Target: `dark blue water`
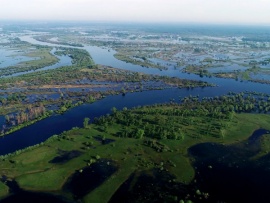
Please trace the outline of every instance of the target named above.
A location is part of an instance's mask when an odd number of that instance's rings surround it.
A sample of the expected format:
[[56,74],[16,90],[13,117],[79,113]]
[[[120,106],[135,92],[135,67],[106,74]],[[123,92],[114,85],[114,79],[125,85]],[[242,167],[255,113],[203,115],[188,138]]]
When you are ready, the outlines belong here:
[[141,66],[128,63],[118,60],[113,56],[116,52],[112,50],[110,52],[106,49],[104,49],[99,47],[91,46],[84,47],[90,54],[96,63],[113,67],[132,71],[141,72],[148,74],[153,74],[157,75],[164,76],[176,77],[184,79],[199,80],[215,84],[220,88],[216,89],[211,89],[211,91],[215,91],[215,94],[218,94],[220,92],[225,92],[232,91],[236,92],[247,91],[255,91],[267,93],[270,93],[270,89],[269,85],[256,83],[246,81],[240,82],[242,81],[237,81],[233,79],[226,79],[213,77],[211,78],[205,77],[201,78],[199,75],[184,73],[178,69],[174,69],[174,64],[168,65],[168,70],[164,70],[160,71],[159,69],[153,68],[146,68]]
[[[242,82],[229,79],[209,78],[201,78],[197,75],[182,73],[172,67],[168,67],[168,71],[161,71],[157,69],[145,68],[120,61],[113,57],[114,51],[108,52],[107,50],[96,47],[85,47],[90,53],[96,63],[123,69],[153,74],[170,76],[189,79],[200,80],[216,84],[219,87],[208,88],[180,89],[170,89],[137,93],[129,93],[124,96],[109,96],[104,99],[91,104],[85,104],[70,110],[63,115],[57,115],[46,119],[0,139],[0,154],[5,154],[29,146],[42,142],[54,134],[58,134],[75,126],[82,127],[83,119],[86,117],[94,118],[111,112],[112,107],[119,109],[126,107],[130,108],[134,106],[168,102],[172,99],[178,101],[182,97],[190,95],[200,95],[200,97],[210,97],[225,94],[229,91],[239,92],[248,90],[261,92],[270,93],[269,85],[260,84],[249,82]],[[270,156],[266,155],[256,160],[252,159],[260,150],[260,136],[268,132],[262,129],[258,129],[250,138],[244,142],[228,146],[210,143],[205,143],[194,146],[189,149],[189,153],[193,156],[196,169],[196,182],[193,183],[197,189],[209,193],[211,197],[203,202],[270,202],[270,197],[268,194],[270,180],[269,176]],[[155,193],[149,191],[158,187],[152,181],[149,185],[151,189],[147,188],[143,191],[150,195]],[[144,176],[141,182],[146,185],[147,181]],[[166,177],[166,183],[162,184],[167,187],[168,182]],[[137,193],[133,198],[137,200],[138,196]],[[187,188],[188,194],[191,194],[189,188]],[[156,197],[161,194],[156,192]],[[189,32],[193,32],[191,27]],[[50,43],[49,46],[55,46]],[[21,201],[18,197],[16,200]],[[129,200],[130,196],[126,198]]]
[[[88,46],[84,48],[89,51],[92,57],[97,64],[101,64],[123,69],[153,74],[197,80],[201,80],[212,83],[217,84],[217,87],[209,88],[195,88],[190,90],[184,89],[169,89],[157,91],[152,91],[137,93],[129,93],[125,96],[109,96],[104,99],[91,104],[87,104],[74,108],[63,115],[56,115],[41,121],[11,134],[0,139],[0,154],[7,154],[26,147],[37,144],[44,141],[51,136],[55,134],[59,134],[64,131],[68,130],[75,126],[82,127],[83,120],[86,116],[92,118],[110,113],[111,108],[114,107],[121,110],[124,106],[130,108],[140,105],[148,105],[156,103],[161,103],[168,102],[172,99],[178,101],[179,97],[183,97],[191,95],[199,95],[202,97],[211,97],[226,94],[230,91],[238,92],[247,91],[255,91],[267,93],[270,93],[269,85],[249,82],[242,82],[231,79],[211,78],[200,78],[198,75],[183,73],[171,67],[166,71],[162,71],[152,68],[145,68],[137,65],[129,64],[118,60],[113,57],[114,51],[108,52],[108,50],[97,47]],[[27,38],[28,41],[35,44],[40,42]],[[55,46],[52,44],[46,43],[46,45]]]
[[270,197],[269,193],[270,181],[269,170],[270,164],[269,160],[270,156],[268,154],[256,159],[253,158],[261,151],[260,137],[269,133],[269,132],[263,129],[257,129],[248,140],[238,143],[230,145],[223,145],[215,143],[204,143],[193,146],[188,150],[190,154],[194,159],[193,165],[196,169],[196,183],[194,183],[201,191],[205,191],[209,193],[209,199],[205,202],[270,202]]
[[[263,84],[254,83],[246,81],[242,82],[232,79],[214,78],[216,77],[210,78],[206,77],[202,78],[198,75],[185,73],[178,69],[174,69],[174,64],[168,65],[168,70],[161,71],[155,68],[147,68],[129,63],[124,62],[117,59],[113,56],[116,52],[113,50],[108,51],[108,49],[98,47],[94,46],[85,46],[84,49],[88,51],[96,64],[100,64],[105,65],[112,67],[117,68],[138,72],[142,72],[148,74],[153,74],[163,76],[178,77],[183,79],[200,80],[218,85],[220,89],[216,91],[217,93],[224,90],[231,91],[239,92],[248,90],[249,91],[257,91],[266,93],[270,93],[269,85]],[[51,46],[55,47],[59,47],[61,45],[57,45],[49,43],[40,42],[28,36],[20,38],[30,43]],[[67,45],[62,47],[68,47]]]
[[269,131],[264,129],[259,129],[255,131],[252,135],[252,136],[249,137],[248,142],[249,146],[251,144],[261,144],[259,143],[255,143],[258,142],[260,137],[266,134],[269,134]]
[[[122,184],[109,201],[110,203],[139,202],[167,202],[168,195],[173,196],[178,196],[180,200],[188,196],[192,202],[208,203],[227,202],[270,202],[269,188],[270,184],[269,168],[270,164],[269,154],[257,159],[252,159],[256,154],[260,152],[260,137],[269,133],[268,130],[260,129],[255,131],[249,139],[242,142],[230,145],[226,145],[214,143],[206,143],[198,144],[189,148],[189,153],[193,158],[193,164],[196,171],[194,180],[191,184],[187,185],[167,180],[175,179],[174,176],[164,171],[148,173],[141,172],[132,175]],[[204,196],[193,195],[198,188],[202,192],[209,193],[209,197],[205,198]],[[168,201],[169,202],[177,202],[175,201]]]
[[67,112],[63,115],[56,115],[43,120],[36,123],[30,126],[24,128],[18,131],[8,135],[0,138],[0,153],[1,155],[13,152],[20,149],[37,144],[44,141],[51,136],[55,134],[59,134],[64,131],[69,130],[73,127],[83,127],[83,118],[88,117],[92,120],[96,117],[110,113],[113,106],[120,110],[125,107],[130,108],[135,106],[144,105],[148,105],[156,103],[160,103],[169,102],[172,98],[179,102],[179,96],[182,97],[192,94],[196,95],[200,93],[201,96],[214,96],[213,92],[206,89],[198,88],[194,88],[193,90],[181,89],[171,89],[156,91],[152,91],[136,93],[127,93],[126,96],[119,95],[113,96],[109,96],[103,99],[92,104],[85,104],[81,106],[73,108]]

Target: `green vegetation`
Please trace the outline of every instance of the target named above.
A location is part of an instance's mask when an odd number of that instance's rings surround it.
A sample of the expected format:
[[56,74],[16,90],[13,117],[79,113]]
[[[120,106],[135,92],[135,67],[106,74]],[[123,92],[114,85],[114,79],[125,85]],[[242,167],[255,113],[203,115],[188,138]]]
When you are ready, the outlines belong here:
[[210,62],[208,65],[201,66],[191,65],[185,66],[187,67],[183,69],[184,72],[198,74],[196,75],[200,75],[200,77],[206,76],[207,77],[211,77],[212,75],[212,74],[208,72],[207,68],[210,68],[211,67],[210,63],[211,64]]
[[[50,53],[51,49],[51,48],[40,46],[36,46],[31,47],[36,49],[33,52],[33,50],[26,54],[26,56],[33,58],[34,58],[34,60],[26,61],[27,62],[22,62],[15,66],[10,66],[5,68],[1,68],[0,72],[0,76],[8,76],[16,73],[25,72],[36,70],[42,68],[46,66],[52,65],[58,62],[60,60],[54,56]],[[30,47],[32,46],[28,47],[25,48],[29,49],[32,48]]]
[[[187,185],[193,182],[196,172],[188,151],[190,147],[200,143],[213,142],[227,145],[244,141],[257,129],[262,128],[269,129],[270,95],[247,92],[199,100],[199,97],[190,96],[181,99],[181,103],[158,104],[130,109],[125,108],[120,111],[113,107],[111,115],[107,115],[94,119],[86,118],[82,120],[83,128],[75,128],[67,132],[53,136],[45,142],[0,157],[0,175],[6,176],[8,180],[15,180],[22,189],[37,191],[53,192],[66,195],[69,200],[74,201],[75,194],[66,189],[66,185],[72,177],[78,174],[83,174],[86,169],[105,159],[107,165],[113,164],[117,165],[117,170],[98,186],[81,196],[78,201],[89,202],[108,202],[122,184],[134,174],[145,173],[156,170],[160,173],[165,172],[172,175],[171,182],[179,182]],[[171,77],[150,75],[117,69],[95,64],[87,51],[83,49],[75,49],[89,43],[116,50],[115,57],[128,63],[165,70],[172,66],[176,69],[181,66],[183,71],[209,77],[213,76],[264,83],[270,84],[267,80],[252,79],[253,74],[269,75],[269,69],[261,67],[269,65],[267,44],[253,43],[251,38],[244,38],[244,42],[238,39],[223,37],[218,39],[207,36],[188,36],[169,33],[158,35],[152,33],[130,32],[86,31],[85,37],[78,32],[69,32],[65,29],[50,32],[55,34],[38,35],[36,39],[42,41],[56,44],[73,46],[75,48],[56,48],[55,55],[66,55],[72,59],[72,65],[51,70],[41,71],[27,74],[17,77],[1,78],[0,87],[4,90],[0,94],[0,114],[5,116],[6,126],[3,126],[2,135],[7,134],[31,124],[49,116],[53,113],[63,113],[72,108],[87,102],[91,103],[109,94],[125,94],[129,92],[169,88],[187,88],[213,86],[204,82],[179,79]],[[24,52],[24,55],[36,59],[31,61],[23,62],[11,67],[1,69],[0,76],[8,76],[16,73],[32,71],[54,64],[58,61],[49,47],[32,45],[13,38],[12,47]],[[270,139],[265,135],[260,138],[261,150],[252,159],[256,159],[268,155]],[[239,70],[228,73],[225,66],[235,64],[245,68],[251,67],[244,71]],[[189,202],[187,196],[184,200],[176,199],[179,197],[168,194],[168,202]],[[7,195],[8,189],[5,183],[0,183],[0,198]],[[196,187],[190,197],[194,196],[201,197],[208,194]],[[210,73],[209,68],[224,67],[224,73]],[[254,52],[253,56],[246,56],[246,47]],[[160,63],[152,62],[151,58],[165,60]],[[263,50],[267,51],[261,55],[257,54]],[[55,111],[48,111],[46,107],[50,107]]]
[[8,195],[8,188],[4,183],[0,182],[0,199]]
[[161,70],[166,70],[167,68],[163,66],[155,64],[146,59],[146,57],[133,57],[133,60],[130,55],[129,57],[127,54],[127,53],[118,53],[114,54],[114,57],[118,59],[119,60],[124,61],[128,63],[133,63],[131,64],[139,65],[143,67],[153,68],[157,68]]
[[83,66],[87,67],[87,66],[91,67],[94,63],[90,55],[87,51],[82,49],[68,48],[61,48],[61,50],[56,51],[55,54],[60,56],[63,55],[67,55],[72,58],[72,64],[78,66]]
[[[20,122],[19,121],[21,120],[17,120],[17,125],[11,127],[6,130],[3,129],[0,135],[1,136],[7,135],[19,130],[27,126],[31,125],[35,123],[52,115],[52,112],[50,111],[45,112],[45,111],[35,117],[30,119],[24,120]],[[24,118],[21,116],[26,115],[26,116],[28,115],[24,113],[20,113],[16,119],[20,119]],[[10,122],[7,119],[5,120],[8,122]]]
[[[112,91],[112,93],[108,91],[114,87],[121,87],[121,92],[128,92],[167,88],[172,87],[177,87],[181,88],[190,87],[196,87],[200,86],[203,87],[211,85],[205,82],[185,80],[161,76],[148,75],[110,68],[102,66],[93,66],[93,68],[86,68],[74,66],[69,67],[62,67],[54,70],[42,71],[19,76],[12,78],[3,78],[0,82],[1,89],[6,89],[8,97],[0,97],[0,101],[5,108],[0,108],[0,113],[1,111],[4,115],[15,110],[22,107],[21,100],[25,103],[29,103],[27,96],[32,94],[39,95],[45,94],[49,95],[56,92],[56,88],[62,99],[64,95],[70,95],[70,98],[65,98],[65,100],[70,100],[74,99],[82,101],[92,102],[96,99],[95,94],[100,94],[100,91],[92,92],[82,90],[86,88],[107,87],[103,94],[113,94],[117,93],[117,91]],[[28,89],[22,93],[9,94],[9,90],[14,88]],[[82,92],[68,92],[74,88],[80,88]],[[44,96],[42,102],[52,103],[52,101],[48,101]],[[103,82],[107,82],[102,85],[95,84],[96,81]],[[158,85],[153,86],[147,82],[154,82]],[[59,89],[65,89],[63,92]],[[94,80],[94,84],[90,82]],[[58,102],[62,103],[63,101]]]
[[[28,73],[26,72],[39,69],[57,62],[58,60],[52,53],[51,48],[44,46],[32,45],[17,38],[12,40],[12,46],[22,52],[27,56],[36,59],[24,62],[12,67],[2,68],[0,72],[0,76],[11,75],[17,73],[26,73],[15,77],[0,78],[0,86],[5,92],[0,92],[0,115],[4,115],[7,119],[6,120],[9,125],[2,128],[2,135],[7,134],[38,121],[36,118],[22,123],[18,122],[8,123],[8,117],[12,114],[20,114],[26,110],[28,105],[32,104],[36,106],[42,105],[46,107],[53,105],[57,105],[55,113],[63,113],[73,107],[80,105],[85,102],[92,102],[107,95],[120,93],[124,95],[129,92],[162,89],[174,87],[183,88],[214,86],[205,82],[188,80],[163,76],[150,75],[111,68],[99,65],[95,65],[91,57],[87,51],[83,49],[69,48],[55,48],[54,55],[65,55],[72,58],[72,65],[55,69]],[[149,62],[145,53],[152,52],[146,50],[142,53],[135,53],[134,57],[140,61]],[[50,41],[52,35],[37,37],[42,41]],[[90,89],[102,87],[104,92],[98,91],[88,91]],[[59,94],[59,98],[55,99],[49,95]],[[61,41],[56,43],[62,44],[66,42]],[[76,91],[72,90],[77,88],[82,90]],[[103,84],[96,85],[97,81]],[[64,41],[69,39],[68,35]],[[47,114],[44,118],[51,114]],[[38,99],[31,99],[35,97]]]
[[[244,112],[259,110],[263,112],[267,110],[269,106],[267,95],[260,95],[253,93],[246,94],[242,93],[238,94],[229,93],[230,95],[212,98],[205,98],[200,102],[197,97],[186,97],[182,99],[182,104],[170,103],[129,109],[125,108],[121,112],[113,107],[111,115],[95,119],[93,124],[89,124],[89,118],[84,118],[84,129],[75,128],[59,135],[52,136],[45,142],[33,147],[0,157],[0,173],[11,179],[15,179],[21,188],[29,190],[48,191],[57,191],[62,189],[69,177],[77,171],[83,171],[84,167],[88,166],[101,159],[113,160],[118,165],[118,170],[98,187],[91,191],[83,198],[84,202],[96,201],[107,202],[120,186],[134,171],[146,171],[152,169],[167,171],[175,176],[175,180],[187,184],[191,182],[195,174],[187,152],[188,148],[196,144],[206,142],[216,142],[226,144],[232,144],[247,139],[256,129],[261,128],[269,129],[270,116],[266,114],[253,114]],[[51,162],[55,157],[73,151],[80,151],[80,156],[68,158],[61,163]],[[255,105],[249,107],[251,103]],[[103,198],[99,199],[101,194]],[[264,151],[268,149],[264,147]]]
[[[0,81],[1,88],[6,90],[0,98],[0,114],[7,116],[12,113],[18,113],[25,111],[25,110],[29,104],[48,106],[54,104],[58,104],[58,109],[54,112],[59,113],[63,113],[69,109],[87,102],[91,103],[97,99],[101,98],[105,95],[122,93],[123,95],[128,92],[167,88],[172,87],[195,87],[199,86],[203,87],[211,85],[204,82],[198,81],[185,80],[163,76],[148,75],[134,72],[116,69],[98,65],[95,65],[91,57],[88,52],[82,49],[68,48],[61,48],[54,54],[61,55],[67,55],[72,58],[72,66],[62,67],[56,69],[36,72],[23,75],[17,77],[3,78]],[[23,123],[17,122],[12,122],[12,129],[9,125],[7,130],[5,126],[2,130],[2,135],[8,134],[40,120],[42,118]],[[85,88],[94,88],[99,86],[107,88],[103,92],[97,91],[84,91]],[[32,94],[41,96],[46,93],[47,95],[39,99],[38,99],[33,102],[29,99]],[[56,92],[60,95],[59,99],[54,100],[47,96]],[[13,93],[8,91],[18,88],[18,93]],[[72,91],[73,88],[79,88],[82,90],[76,92]],[[102,85],[96,85],[95,82],[102,82]],[[52,114],[47,114],[41,117],[45,118]],[[157,85],[151,85],[151,82],[155,82]],[[45,49],[43,46],[39,49]],[[121,86],[121,91],[114,89],[120,89]]]
[[[147,75],[145,74],[111,68],[94,64],[89,54],[83,50],[71,49],[64,49],[66,50],[59,51],[58,54],[67,54],[73,58],[73,66],[63,67],[51,70],[42,71],[21,75],[17,77],[3,78],[0,81],[0,87],[5,90],[0,98],[1,105],[0,112],[3,115],[23,109],[25,104],[31,103],[27,97],[31,96],[31,94],[40,95],[46,94],[50,95],[55,93],[57,88],[61,99],[72,100],[72,103],[76,103],[80,101],[92,102],[97,98],[94,94],[100,94],[99,90],[90,93],[89,91],[83,91],[85,88],[106,87],[103,94],[118,94],[120,92],[109,90],[114,88],[121,87],[121,93],[128,92],[167,88],[172,87],[177,87],[181,88],[190,87],[198,87],[213,86],[210,84],[199,81],[194,81],[176,78],[172,78],[164,76]],[[57,102],[56,101],[52,101],[43,97],[41,101],[45,104],[49,105]],[[74,88],[80,88],[82,91],[78,92],[70,91]],[[9,90],[18,89],[18,93],[10,93]],[[65,111],[66,107],[66,103],[60,112],[60,113]],[[96,82],[102,82],[104,85],[97,85]],[[158,85],[151,85],[149,82],[154,82]],[[63,101],[57,101],[62,106]],[[64,91],[60,91],[60,89],[65,89]],[[64,94],[67,96],[64,98]]]
[[270,69],[268,68],[261,68],[258,66],[254,66],[250,68],[247,69],[247,70],[240,72],[242,71],[237,71],[226,73],[221,72],[219,73],[215,73],[214,76],[222,78],[232,78],[238,80],[244,80],[258,83],[265,84],[270,84],[270,82],[268,79],[260,78],[262,79],[257,78],[253,78],[252,75],[254,75],[261,74],[265,76],[269,76],[270,74]]
[[[236,112],[249,112],[253,111],[266,112],[270,112],[270,99],[269,95],[264,95],[259,99],[254,97],[251,93],[248,96],[243,93],[237,94],[230,93],[230,95],[226,96],[211,98],[204,98],[200,103],[198,97],[186,97],[182,99],[183,104],[180,106],[176,103],[173,109],[167,109],[165,105],[161,105],[162,108],[147,107],[145,106],[140,109],[137,109],[132,111],[127,111],[117,112],[114,108],[112,116],[103,116],[96,121],[96,123],[102,126],[106,126],[115,122],[120,124],[124,127],[117,135],[120,137],[129,137],[142,139],[144,137],[155,139],[162,139],[183,140],[186,134],[192,135],[196,138],[199,138],[203,135],[209,135],[212,137],[225,137],[226,133],[226,129],[230,129]],[[163,117],[163,115],[169,116],[169,118]],[[142,116],[143,115],[148,115],[148,117]],[[173,106],[173,103],[168,106]],[[153,146],[153,143],[148,144]],[[158,146],[154,146],[155,149]]]
[[269,134],[267,134],[263,136],[262,137],[260,141],[261,145],[261,151],[254,157],[252,158],[256,159],[266,155],[270,152],[270,141]]
[[51,38],[55,37],[51,35],[46,35],[44,36],[36,36],[35,39],[39,41],[44,42],[55,44],[62,45],[77,47],[83,47],[83,45],[78,43],[68,42],[62,41],[64,40],[58,41],[52,41]]

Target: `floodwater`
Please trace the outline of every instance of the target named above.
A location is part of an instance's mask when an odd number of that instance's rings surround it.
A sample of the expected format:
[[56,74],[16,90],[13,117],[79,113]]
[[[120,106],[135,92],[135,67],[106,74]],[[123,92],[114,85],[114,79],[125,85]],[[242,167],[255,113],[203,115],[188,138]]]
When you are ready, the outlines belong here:
[[34,60],[38,59],[39,58],[34,58],[23,56],[24,53],[21,53],[20,51],[9,48],[3,47],[0,46],[0,68],[3,68],[16,65],[22,62]]
[[39,71],[46,70],[54,69],[65,66],[69,66],[72,65],[72,60],[69,56],[63,55],[59,56],[54,54],[56,50],[57,49],[53,48],[50,53],[59,59],[60,60],[56,63],[52,65],[48,66],[35,70],[28,71],[24,72],[20,72],[6,76],[7,77],[13,77],[21,75],[30,73]]
[[[171,100],[179,101],[179,98],[191,95],[203,97],[212,97],[226,94],[230,91],[235,92],[252,91],[256,91],[270,94],[270,90],[269,85],[249,82],[241,82],[230,79],[214,78],[200,78],[198,75],[183,73],[169,66],[167,71],[162,71],[152,68],[147,68],[136,65],[130,64],[117,60],[113,55],[114,51],[93,46],[88,46],[84,48],[87,49],[94,60],[96,64],[108,65],[117,68],[141,72],[148,74],[154,74],[189,79],[200,80],[216,84],[218,87],[211,87],[187,89],[180,89],[176,88],[143,92],[127,93],[126,96],[117,95],[108,97],[92,104],[86,104],[76,107],[61,115],[54,115],[30,126],[24,128],[7,136],[0,138],[0,153],[1,155],[13,152],[17,150],[43,142],[51,136],[55,134],[59,134],[64,131],[69,130],[73,127],[82,127],[83,120],[86,116],[92,119],[99,116],[105,115],[111,112],[112,107],[119,109],[126,107],[130,108],[145,105],[168,102]],[[38,43],[40,42],[30,37],[27,37],[28,42],[33,43]],[[54,46],[54,45],[46,42],[46,45]],[[21,139],[17,139],[19,136]]]
[[[193,160],[193,164],[196,169],[196,173],[195,182],[188,186],[166,183],[157,185],[159,187],[151,187],[156,181],[163,182],[155,177],[161,177],[157,174],[154,178],[151,176],[140,176],[143,178],[147,178],[148,182],[143,179],[138,178],[139,185],[135,185],[142,196],[146,195],[148,201],[151,202],[155,196],[150,195],[159,195],[163,187],[181,190],[183,194],[188,193],[192,191],[191,186],[209,194],[209,198],[203,202],[270,202],[270,196],[268,192],[270,185],[269,167],[270,169],[269,154],[257,159],[252,159],[260,150],[260,137],[268,132],[262,129],[258,129],[249,139],[244,142],[228,146],[214,143],[205,143],[194,146],[189,149],[189,153]],[[110,113],[110,108],[115,107],[121,110],[124,106],[129,108],[141,105],[147,105],[168,102],[172,99],[178,102],[181,97],[192,95],[198,95],[201,97],[206,97],[216,96],[228,93],[230,91],[236,92],[247,91],[257,91],[266,93],[270,93],[269,85],[247,82],[236,81],[231,79],[209,78],[200,78],[198,75],[183,73],[176,69],[170,67],[165,71],[128,64],[118,60],[113,57],[114,51],[109,51],[98,47],[86,46],[85,49],[89,51],[92,57],[97,64],[101,64],[123,69],[147,73],[148,74],[164,75],[188,79],[201,80],[216,84],[217,87],[206,88],[180,89],[175,88],[156,91],[152,91],[136,93],[129,93],[124,96],[119,95],[111,96],[91,104],[87,104],[71,109],[63,115],[56,115],[29,126],[0,139],[0,154],[5,154],[42,142],[54,134],[58,134],[75,126],[81,127],[85,117],[93,118]],[[90,191],[107,178],[99,180],[95,183],[93,188],[89,188],[85,189],[83,181],[88,180],[87,184],[94,178],[99,177],[94,175],[86,167],[85,172],[75,174],[66,186],[67,190],[72,192],[78,199]],[[119,190],[113,197],[111,202],[121,202],[121,191],[127,191],[121,186]],[[140,188],[140,184],[146,186],[145,191]],[[132,193],[134,199],[139,196],[136,194]],[[155,189],[153,193],[149,192],[153,188]],[[180,193],[174,192],[176,196]],[[97,169],[96,173],[102,169]],[[45,43],[38,42],[40,45]],[[26,38],[31,41],[32,38]],[[48,46],[54,46],[52,43]],[[55,45],[56,48],[61,45]]]

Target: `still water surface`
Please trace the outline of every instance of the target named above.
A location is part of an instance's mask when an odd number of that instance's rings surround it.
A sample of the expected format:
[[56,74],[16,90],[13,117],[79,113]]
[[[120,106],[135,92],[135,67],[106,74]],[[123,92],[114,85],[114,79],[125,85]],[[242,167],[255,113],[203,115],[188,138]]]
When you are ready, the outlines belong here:
[[[37,144],[44,141],[51,136],[70,129],[77,126],[81,127],[85,117],[93,118],[105,115],[111,112],[112,107],[119,109],[126,107],[130,108],[140,105],[147,105],[168,102],[172,99],[179,102],[179,97],[183,97],[191,95],[198,95],[201,97],[209,97],[216,96],[228,93],[230,91],[238,92],[245,91],[256,91],[270,94],[270,90],[269,85],[249,82],[241,82],[230,79],[212,78],[200,78],[198,75],[183,73],[173,67],[173,65],[168,65],[168,70],[161,71],[158,69],[141,67],[141,66],[130,64],[117,60],[113,55],[115,51],[109,51],[106,49],[93,46],[85,46],[84,48],[89,52],[95,62],[95,63],[123,69],[141,72],[148,74],[154,74],[188,79],[201,80],[216,84],[218,87],[186,89],[177,89],[177,88],[154,91],[131,93],[126,94],[126,96],[117,95],[108,97],[92,104],[86,104],[72,109],[62,115],[56,115],[24,128],[0,139],[0,154],[7,154],[26,147]],[[45,45],[55,47],[60,47],[60,45],[56,45],[38,41],[28,36],[20,38],[23,40],[35,44]],[[65,47],[69,46],[61,46]]]

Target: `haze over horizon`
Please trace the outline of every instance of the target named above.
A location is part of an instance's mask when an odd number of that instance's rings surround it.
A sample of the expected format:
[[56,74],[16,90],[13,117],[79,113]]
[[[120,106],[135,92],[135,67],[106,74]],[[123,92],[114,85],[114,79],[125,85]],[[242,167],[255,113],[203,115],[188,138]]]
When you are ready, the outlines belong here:
[[181,0],[2,0],[0,10],[0,20],[44,20],[53,21],[51,20],[61,21],[65,20],[70,21],[98,21],[143,22],[161,22],[184,23],[204,23],[227,24],[237,24],[270,25],[270,11],[269,13],[270,4],[270,0]]

